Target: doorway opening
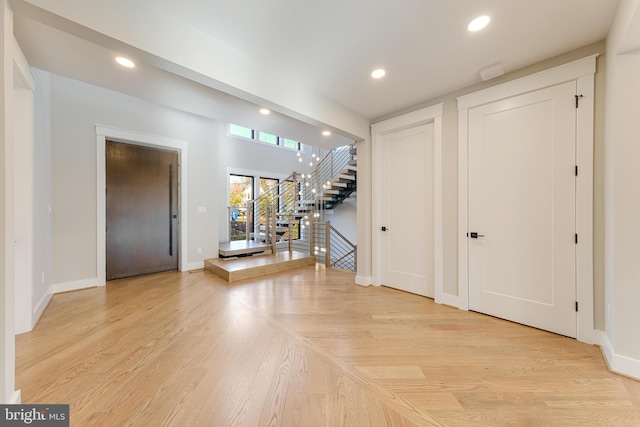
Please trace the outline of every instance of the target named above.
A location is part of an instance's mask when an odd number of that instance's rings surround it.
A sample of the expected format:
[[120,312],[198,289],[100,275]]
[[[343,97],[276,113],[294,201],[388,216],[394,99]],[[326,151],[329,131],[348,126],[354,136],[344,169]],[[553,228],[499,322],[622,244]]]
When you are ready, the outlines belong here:
[[203,267],[201,262],[188,264],[188,216],[183,214],[187,206],[188,182],[188,142],[160,136],[141,133],[99,125],[96,125],[96,150],[97,170],[96,181],[97,185],[96,234],[96,279],[90,283],[100,286],[104,286],[106,282],[106,231],[107,227],[106,212],[106,140],[124,143],[131,145],[171,150],[177,153],[179,161],[178,173],[179,177],[178,207],[178,271],[186,271]]

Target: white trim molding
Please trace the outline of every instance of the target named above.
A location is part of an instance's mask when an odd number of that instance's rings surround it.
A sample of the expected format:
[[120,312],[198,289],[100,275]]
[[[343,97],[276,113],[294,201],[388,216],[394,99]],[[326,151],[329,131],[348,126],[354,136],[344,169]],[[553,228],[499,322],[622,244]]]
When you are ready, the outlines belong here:
[[51,288],[53,294],[68,292],[92,288],[100,286],[104,286],[105,281],[97,278],[87,278],[89,279],[84,279],[70,282],[66,282],[52,285]]
[[580,100],[580,107],[577,111],[576,134],[576,161],[579,168],[576,189],[576,232],[579,236],[579,243],[576,249],[576,296],[579,308],[577,315],[577,339],[582,342],[593,344],[598,343],[600,334],[594,327],[593,246],[593,180],[594,108],[596,60],[597,54],[579,60],[473,93],[458,98],[459,121],[458,126],[458,182],[459,188],[458,257],[458,296],[455,306],[465,310],[469,310],[468,241],[466,235],[468,228],[468,109],[575,80]]
[[26,59],[18,44],[18,43],[14,36],[13,41],[13,58],[14,70],[16,71],[16,75],[19,77],[25,88],[34,92],[36,89],[36,80]]
[[356,275],[355,278],[355,284],[361,286],[366,287],[371,286],[373,282],[373,278],[370,276],[360,276]]
[[[376,196],[376,189],[382,188],[379,175],[374,172],[380,170],[382,161],[379,148],[381,139],[390,133],[431,123],[434,123],[434,140],[433,177],[434,188],[433,195],[434,202],[433,229],[434,234],[433,239],[434,249],[433,258],[434,298],[436,303],[448,303],[447,297],[444,293],[443,276],[443,249],[442,216],[442,126],[443,104],[441,103],[380,122],[372,125],[372,171],[372,218],[373,230],[379,230],[382,205],[380,198]],[[381,242],[379,233],[372,232],[372,245],[373,259],[381,260]],[[370,283],[377,286],[381,285],[380,262],[373,269],[373,277]],[[358,282],[358,277],[356,277],[356,284],[363,284]]]
[[458,111],[474,107],[508,98],[521,94],[538,90],[566,82],[576,80],[583,77],[595,74],[596,70],[596,59],[598,55],[596,54],[559,66],[482,90],[458,97]]
[[205,268],[205,262],[204,260],[202,261],[196,262],[188,264],[184,270],[181,271],[188,271],[201,270]]
[[179,202],[180,239],[178,267],[180,271],[188,271],[188,248],[187,181],[188,142],[164,137],[125,130],[100,125],[96,125],[97,164],[97,259],[96,286],[103,286],[106,281],[106,178],[106,156],[105,151],[107,139],[118,142],[157,148],[171,149],[178,152],[179,160]]
[[32,319],[32,330],[37,323],[40,319],[48,305],[51,301],[53,297],[53,287],[49,286],[46,293],[41,299],[33,310]]
[[604,332],[601,335],[601,347],[608,364],[609,368],[612,372],[631,377],[639,381],[640,381],[640,360],[633,359],[616,353],[615,349],[608,336]]

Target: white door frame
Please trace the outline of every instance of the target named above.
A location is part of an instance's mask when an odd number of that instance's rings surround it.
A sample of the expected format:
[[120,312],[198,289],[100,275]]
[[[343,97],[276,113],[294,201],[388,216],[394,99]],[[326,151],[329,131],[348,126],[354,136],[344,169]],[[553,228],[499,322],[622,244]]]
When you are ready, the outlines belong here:
[[118,142],[155,148],[170,149],[178,151],[179,171],[179,212],[180,226],[178,270],[183,271],[189,270],[187,259],[188,252],[187,201],[187,158],[188,142],[104,126],[96,125],[97,163],[97,279],[97,286],[104,286],[106,282],[106,156],[105,151],[107,139]]
[[576,81],[578,94],[582,95],[577,112],[577,129],[576,164],[580,167],[576,183],[576,232],[579,236],[579,243],[576,249],[576,260],[577,300],[579,307],[577,315],[577,340],[592,344],[599,343],[599,335],[594,326],[593,249],[593,134],[594,112],[594,76],[596,69],[596,54],[582,59],[506,83],[463,96],[458,98],[459,121],[458,126],[458,174],[459,196],[458,210],[459,214],[458,231],[458,296],[450,296],[452,301],[457,300],[455,305],[464,310],[469,310],[469,241],[467,237],[468,225],[468,110],[474,107],[571,81]]
[[[434,123],[434,159],[433,163],[434,183],[434,222],[433,226],[434,234],[434,282],[435,302],[450,304],[443,295],[442,205],[442,125],[443,103],[422,109],[371,125],[372,135],[372,164],[373,168],[372,179],[372,228],[372,239],[373,259],[380,260],[382,251],[380,230],[383,205],[379,190],[382,186],[380,174],[375,172],[381,170],[383,158],[383,137],[394,132],[430,123]],[[376,287],[381,285],[381,270],[380,263],[376,262],[373,269],[373,283]]]

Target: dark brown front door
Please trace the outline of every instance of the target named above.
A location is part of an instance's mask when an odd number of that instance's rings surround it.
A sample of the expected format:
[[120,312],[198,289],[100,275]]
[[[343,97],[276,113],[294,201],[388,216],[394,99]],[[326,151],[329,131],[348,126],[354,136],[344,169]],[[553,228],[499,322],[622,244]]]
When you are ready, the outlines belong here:
[[178,269],[178,152],[107,141],[106,146],[106,216],[107,220],[106,241],[106,270],[107,280]]

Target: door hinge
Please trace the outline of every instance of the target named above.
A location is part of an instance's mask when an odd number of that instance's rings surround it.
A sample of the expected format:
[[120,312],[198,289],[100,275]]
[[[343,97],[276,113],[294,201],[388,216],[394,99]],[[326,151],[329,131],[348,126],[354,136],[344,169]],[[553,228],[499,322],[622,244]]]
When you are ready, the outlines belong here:
[[576,164],[575,169],[575,176],[578,176],[578,167]]
[[575,95],[575,107],[578,108],[579,108],[579,99],[583,97],[583,95],[581,94],[579,95]]
[[575,237],[575,243],[578,244],[578,235],[576,232]]
[[575,311],[578,312],[578,303],[576,300],[575,305]]

